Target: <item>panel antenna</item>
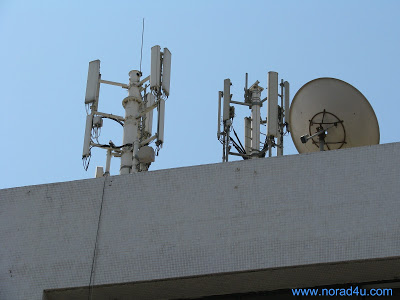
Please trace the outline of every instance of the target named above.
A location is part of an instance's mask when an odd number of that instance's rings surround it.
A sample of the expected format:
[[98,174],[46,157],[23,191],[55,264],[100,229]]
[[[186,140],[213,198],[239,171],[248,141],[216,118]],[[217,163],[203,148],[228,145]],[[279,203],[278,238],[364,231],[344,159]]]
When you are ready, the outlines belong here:
[[[229,78],[224,80],[224,89],[218,93],[218,127],[217,136],[223,147],[222,161],[227,162],[230,155],[240,156],[244,159],[249,159],[261,157],[265,157],[267,152],[269,156],[272,156],[272,149],[277,147],[277,155],[283,155],[283,136],[287,133],[288,121],[283,118],[289,115],[289,84],[286,80],[281,82],[281,95],[278,94],[278,73],[274,72],[268,72],[267,83],[267,96],[263,100],[261,96],[264,88],[260,86],[260,81],[256,81],[248,88],[248,74],[246,73],[245,81],[244,96],[243,102],[232,100],[232,96],[230,90],[232,84]],[[244,119],[245,134],[243,146],[233,126],[233,122],[235,114],[235,107],[230,104],[246,106],[251,109],[251,116]],[[268,115],[262,118],[261,108],[266,100],[268,103]],[[267,132],[262,134],[260,125],[267,125]],[[281,105],[278,104],[278,97],[281,97]],[[231,151],[233,146],[237,152]],[[261,137],[265,137],[262,141]]]
[[[233,101],[230,92],[231,83],[229,78],[224,80],[224,91],[219,91],[218,104],[218,127],[217,136],[223,147],[222,161],[227,163],[229,155],[239,156],[245,159],[264,157],[268,151],[268,157],[272,157],[272,149],[276,147],[276,156],[283,156],[283,148],[284,136],[290,133],[294,143],[299,153],[333,150],[378,144],[380,139],[379,126],[375,113],[370,104],[363,94],[351,85],[341,80],[333,78],[318,78],[307,83],[296,93],[290,106],[290,83],[283,80],[278,85],[278,73],[270,71],[267,78],[267,97],[261,99],[262,88],[258,80],[248,88],[248,74],[246,74],[243,102]],[[246,106],[251,109],[251,117],[244,117],[244,147],[233,128],[234,108],[231,104]],[[267,115],[264,120],[260,109],[265,101],[269,101]],[[260,125],[266,125],[266,134],[261,132]],[[264,142],[259,138],[265,135]],[[233,146],[237,152],[231,151]]]
[[[96,169],[96,177],[106,176],[110,174],[111,157],[117,157],[121,158],[120,174],[126,174],[146,171],[155,160],[155,150],[149,146],[155,140],[157,154],[164,141],[165,100],[169,97],[170,91],[171,53],[166,47],[162,53],[160,47],[157,45],[151,48],[151,74],[142,80],[142,70],[133,70],[129,72],[129,83],[125,84],[101,79],[100,70],[100,60],[96,60],[89,63],[89,67],[85,100],[87,112],[82,159],[83,159],[85,171],[88,167],[91,155],[91,148],[96,147],[107,150],[105,171],[101,166]],[[128,91],[128,96],[123,99],[122,104],[125,110],[125,117],[101,112],[98,109],[100,83],[122,87]],[[103,119],[110,119],[123,126],[123,144],[117,147],[111,140],[107,143],[100,143],[98,139],[103,125]],[[157,133],[152,133],[153,111],[156,107],[158,112]]]

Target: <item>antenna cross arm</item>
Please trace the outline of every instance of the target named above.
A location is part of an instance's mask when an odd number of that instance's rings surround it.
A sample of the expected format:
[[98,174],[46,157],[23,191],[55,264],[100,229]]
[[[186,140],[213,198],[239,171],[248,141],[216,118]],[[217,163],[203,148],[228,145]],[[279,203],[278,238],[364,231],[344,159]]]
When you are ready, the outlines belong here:
[[242,102],[234,101],[231,100],[230,103],[236,104],[240,105],[251,106],[252,104]]
[[103,113],[99,112],[95,112],[95,115],[97,115],[109,118],[114,119],[121,121],[125,121],[125,119],[123,117],[111,114]]
[[238,156],[250,158],[251,156],[252,155],[237,153],[233,152],[229,152],[230,155]]
[[145,108],[143,111],[136,116],[136,119],[138,119],[146,114],[158,106],[159,101],[157,101],[153,103],[154,104],[150,106]]
[[128,89],[130,87],[126,84],[121,83],[110,81],[104,80],[100,80],[101,83],[112,85],[116,86],[120,86],[120,87]]
[[154,135],[149,138],[145,140],[140,143],[140,147],[144,146],[144,145],[148,144],[157,138],[159,136],[156,134]]
[[138,83],[138,86],[142,86],[146,81],[150,80],[150,75],[148,76],[142,80]]

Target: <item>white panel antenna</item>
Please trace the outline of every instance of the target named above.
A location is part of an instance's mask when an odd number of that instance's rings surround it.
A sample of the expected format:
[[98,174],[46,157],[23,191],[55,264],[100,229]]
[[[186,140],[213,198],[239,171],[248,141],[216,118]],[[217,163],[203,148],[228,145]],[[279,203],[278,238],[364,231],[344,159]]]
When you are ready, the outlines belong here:
[[[97,176],[108,176],[110,172],[111,157],[120,157],[120,175],[126,174],[147,171],[154,159],[154,149],[149,145],[156,140],[157,154],[164,140],[165,99],[170,95],[171,52],[164,47],[164,53],[160,53],[160,45],[151,48],[151,74],[143,79],[141,70],[130,70],[129,75],[129,84],[105,80],[101,80],[100,67],[100,61],[96,60],[89,63],[89,67],[85,100],[87,112],[82,158],[85,171],[87,170],[90,160],[92,146],[107,150],[105,172],[97,172]],[[122,105],[125,111],[125,117],[97,111],[98,107],[99,92],[100,84],[105,84],[122,87],[127,90],[128,94],[122,101]],[[116,146],[110,139],[108,143],[99,141],[100,134],[104,119],[110,119],[120,124],[123,128],[123,138],[122,145]],[[152,136],[153,110],[158,107],[158,114],[157,133]],[[151,92],[147,93],[146,89],[150,86]],[[150,80],[150,84],[145,83]]]
[[93,115],[91,114],[89,115],[87,115],[86,120],[85,132],[84,139],[83,152],[82,157],[83,159],[89,157],[90,155],[90,149],[91,135],[92,127]]
[[159,92],[161,87],[161,58],[160,47],[161,46],[157,45],[151,48],[151,62],[150,83],[150,89]]
[[221,101],[223,92],[221,91],[219,91],[218,94],[218,123],[217,136],[218,140],[220,140],[221,132]]
[[88,104],[93,103],[95,107],[97,107],[99,94],[100,82],[100,60],[94,60],[89,63],[86,92],[85,100],[85,104]]
[[[229,78],[224,80],[224,91],[219,91],[218,98],[218,126],[217,137],[223,146],[222,157],[222,162],[228,162],[230,155],[239,156],[245,159],[259,158],[272,155],[272,147],[277,149],[277,155],[283,155],[283,137],[287,132],[288,124],[283,121],[283,109],[284,105],[289,106],[289,83],[282,80],[280,86],[282,94],[278,94],[278,72],[268,72],[268,86],[267,97],[262,99],[261,95],[264,89],[258,80],[248,88],[248,75],[246,72],[244,94],[244,102],[233,100],[230,91],[231,82]],[[235,107],[230,104],[245,106],[251,110],[251,117],[244,118],[244,147],[240,140],[232,125],[235,115]],[[268,100],[268,115],[266,119],[261,118],[261,110],[263,103]],[[260,131],[260,125],[267,126],[267,134]],[[280,106],[278,106],[278,97],[281,97],[281,101]],[[231,152],[234,148],[238,152]],[[221,123],[224,125],[221,129]]]
[[224,82],[223,102],[223,121],[229,120],[230,118],[230,102],[231,98],[230,89],[231,83],[230,79],[225,79]]
[[268,82],[267,93],[268,91],[267,97],[268,105],[267,126],[267,136],[271,136],[276,137],[278,136],[278,72],[269,71],[268,74]]
[[161,145],[163,144],[164,140],[164,128],[165,110],[165,100],[161,98],[159,101],[158,106],[158,117],[157,140],[156,144]]
[[290,122],[289,116],[290,110],[290,85],[288,81],[285,81],[284,84],[284,107],[285,121],[288,125]]
[[162,63],[162,88],[163,92],[166,96],[167,97],[169,96],[170,86],[171,63],[171,52],[167,49],[169,48],[164,48]]
[[[151,109],[147,114],[146,112],[145,127],[145,131],[149,133],[151,136],[152,132],[153,114],[153,110]],[[153,94],[149,93],[147,94],[146,95],[147,105],[145,106],[150,107],[154,104],[155,100],[155,96]]]

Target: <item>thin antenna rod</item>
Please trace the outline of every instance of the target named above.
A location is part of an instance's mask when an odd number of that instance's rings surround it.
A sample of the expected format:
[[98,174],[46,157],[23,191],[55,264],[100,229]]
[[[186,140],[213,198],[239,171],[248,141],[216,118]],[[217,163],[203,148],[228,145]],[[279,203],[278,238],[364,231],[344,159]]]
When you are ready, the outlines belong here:
[[140,73],[141,71],[142,58],[143,44],[144,28],[144,19],[143,17],[142,28],[142,34],[141,47],[141,51],[140,66]]

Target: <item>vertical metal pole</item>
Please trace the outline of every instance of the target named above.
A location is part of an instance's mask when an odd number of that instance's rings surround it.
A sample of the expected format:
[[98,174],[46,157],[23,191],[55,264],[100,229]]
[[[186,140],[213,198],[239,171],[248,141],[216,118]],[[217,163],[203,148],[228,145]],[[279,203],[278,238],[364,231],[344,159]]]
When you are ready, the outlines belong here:
[[105,176],[109,176],[110,172],[110,167],[112,155],[112,149],[108,149],[107,151],[106,162],[105,172],[104,174]]
[[284,100],[284,81],[285,80],[281,79],[280,88],[281,86],[281,107],[283,110]]
[[120,174],[126,174],[138,172],[136,167],[137,163],[136,155],[139,147],[138,132],[138,121],[135,117],[138,115],[139,107],[142,101],[139,84],[140,80],[141,72],[136,70],[134,70],[129,72],[129,80],[130,84],[128,90],[129,96],[123,100],[122,104],[125,109],[125,117],[123,139],[123,145],[130,144],[133,146],[126,146],[122,148]]
[[226,137],[225,146],[225,162],[228,162],[229,153],[230,147],[229,148],[230,136],[230,130],[231,122],[230,120],[226,120],[224,123],[225,133],[225,139]]
[[[251,109],[252,111],[252,126],[251,124],[252,132],[251,136],[252,146],[252,152],[258,152],[260,148],[260,106],[257,104],[253,104]],[[253,97],[252,100],[253,102]]]
[[244,118],[245,129],[244,134],[245,132],[245,140],[244,138],[245,146],[245,150],[246,154],[251,154],[251,118],[247,117]]
[[282,142],[283,136],[281,133],[280,127],[282,126],[279,126],[278,134],[277,139],[277,156],[282,156],[283,154],[283,146]]
[[225,148],[226,146],[225,151],[226,151],[225,154],[225,161],[228,162],[229,154],[229,146],[230,134],[229,129],[228,127],[226,134],[226,141]]
[[226,153],[225,147],[226,141],[225,132],[222,134],[224,135],[223,138],[223,149],[222,158],[222,162],[225,162],[225,151]]
[[273,136],[269,136],[267,141],[268,147],[268,157],[271,157],[272,155],[272,139],[274,139],[274,137]]
[[323,133],[319,135],[319,145],[320,151],[324,151],[324,144],[325,144],[324,142],[325,134]]

